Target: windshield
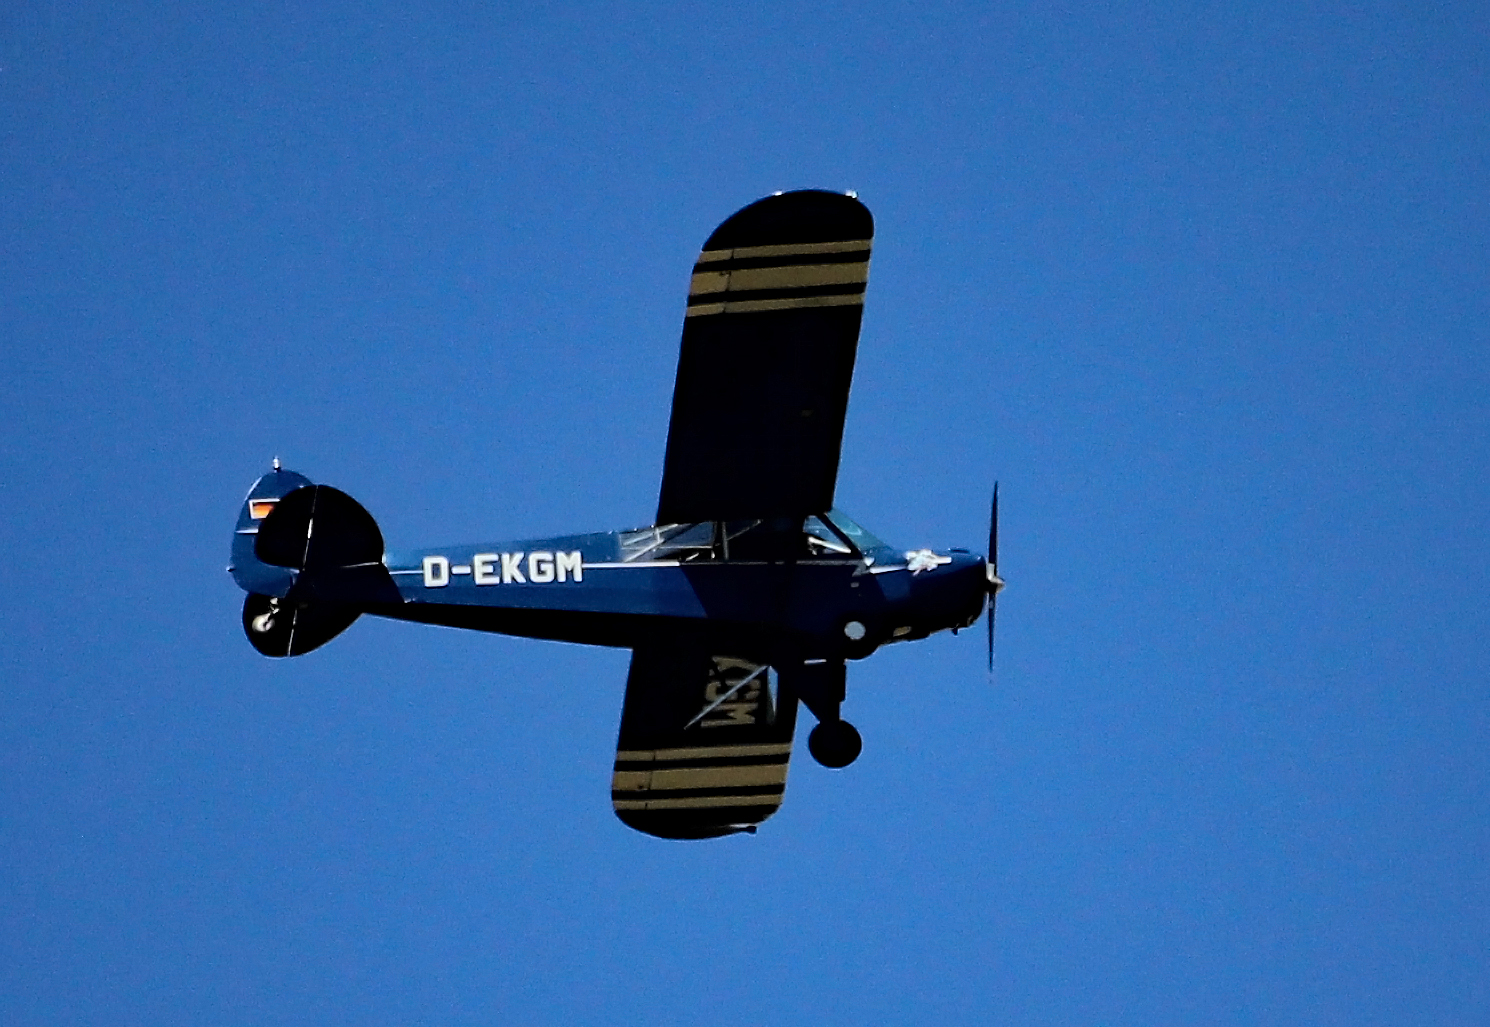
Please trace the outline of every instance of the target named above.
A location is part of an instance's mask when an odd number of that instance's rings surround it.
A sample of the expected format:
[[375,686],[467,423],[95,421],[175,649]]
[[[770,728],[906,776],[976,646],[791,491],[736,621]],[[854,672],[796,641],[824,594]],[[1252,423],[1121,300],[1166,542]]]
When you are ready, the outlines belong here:
[[883,541],[859,525],[846,515],[836,509],[826,513],[826,519],[846,537],[862,552],[867,553],[875,549],[887,547]]
[[815,516],[809,516],[804,523],[804,533],[808,554],[814,556],[852,556],[852,550],[832,529]]

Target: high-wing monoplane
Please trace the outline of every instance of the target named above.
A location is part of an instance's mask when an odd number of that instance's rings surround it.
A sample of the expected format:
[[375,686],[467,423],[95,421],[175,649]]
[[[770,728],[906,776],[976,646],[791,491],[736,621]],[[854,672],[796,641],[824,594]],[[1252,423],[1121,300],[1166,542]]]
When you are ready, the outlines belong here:
[[874,220],[856,196],[802,190],[767,197],[733,214],[709,237],[691,275],[656,523],[628,531],[388,551],[374,517],[345,493],[274,465],[249,491],[233,534],[231,575],[246,593],[242,623],[251,645],[267,657],[301,656],[328,642],[363,614],[543,639],[632,649],[612,782],[612,804],[622,822],[663,838],[706,838],[754,829],[782,803],[799,703],[818,719],[807,744],[817,762],[838,769],[855,761],[863,745],[858,731],[842,717],[847,661],[864,658],[881,646],[972,625],[988,603],[988,641],[991,666],[994,598],[1003,584],[997,573],[997,488],[994,492],[988,553],[892,548],[832,505],[869,265]]

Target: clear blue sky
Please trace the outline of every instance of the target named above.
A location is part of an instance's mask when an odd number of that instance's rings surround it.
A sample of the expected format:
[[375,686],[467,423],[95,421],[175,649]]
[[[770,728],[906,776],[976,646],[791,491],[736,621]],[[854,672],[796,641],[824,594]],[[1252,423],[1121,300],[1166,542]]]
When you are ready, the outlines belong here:
[[[0,553],[0,1020],[9,1025],[589,1024],[1482,1025],[1490,1021],[1490,696],[1486,601],[1490,403],[1490,17],[1484,4],[405,4],[22,3],[0,14]],[[238,503],[271,458],[360,498],[396,547],[636,526],[654,510],[689,265],[704,238],[730,212],[773,190],[858,189],[879,227],[837,498],[864,525],[902,546],[982,545],[989,484],[1002,481],[1004,577],[997,679],[990,686],[978,633],[896,647],[852,668],[847,713],[865,734],[865,756],[843,773],[797,759],[784,809],[755,837],[679,845],[630,833],[609,812],[608,785],[627,654],[367,620],[308,658],[270,663],[244,642],[225,558]]]

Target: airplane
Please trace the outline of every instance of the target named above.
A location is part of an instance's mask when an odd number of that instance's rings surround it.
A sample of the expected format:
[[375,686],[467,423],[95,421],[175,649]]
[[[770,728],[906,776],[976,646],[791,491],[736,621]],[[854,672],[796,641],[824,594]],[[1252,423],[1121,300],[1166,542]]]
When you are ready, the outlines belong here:
[[997,570],[998,490],[993,486],[988,553],[893,548],[834,507],[833,499],[873,238],[873,218],[855,194],[807,190],[773,194],[738,211],[711,233],[691,273],[656,522],[633,530],[410,550],[387,550],[376,520],[348,494],[274,465],[250,487],[234,531],[229,572],[246,594],[241,620],[249,642],[265,657],[301,656],[332,640],[362,614],[540,639],[631,649],[612,782],[613,810],[626,826],[663,839],[701,839],[754,831],[782,805],[799,703],[816,717],[807,748],[823,767],[846,768],[862,752],[861,734],[840,715],[846,696],[846,665],[884,646],[972,626],[987,608],[989,670],[992,666],[995,600],[1004,583]]

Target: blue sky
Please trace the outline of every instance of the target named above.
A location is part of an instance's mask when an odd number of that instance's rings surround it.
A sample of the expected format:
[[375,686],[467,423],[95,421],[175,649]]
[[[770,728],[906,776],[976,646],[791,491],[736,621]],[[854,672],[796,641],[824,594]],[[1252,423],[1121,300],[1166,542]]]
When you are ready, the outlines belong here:
[[[881,4],[244,4],[219,12],[148,3],[20,3],[0,14],[0,498],[0,548],[11,576],[0,606],[0,1016],[6,1024],[999,1023],[1068,1025],[1486,1023],[1490,1018],[1486,604],[1490,18],[1473,4]],[[663,844],[622,828],[607,795],[627,654],[365,620],[324,650],[290,662],[260,659],[240,636],[240,594],[223,571],[237,504],[271,458],[361,499],[395,548],[637,526],[654,511],[688,268],[722,218],[770,191],[807,187],[857,190],[877,218],[876,248],[838,489],[839,506],[903,546],[981,545],[990,482],[1003,483],[998,677],[988,683],[979,633],[895,647],[851,668],[848,714],[865,734],[864,757],[840,773],[797,759],[784,808],[755,838]]]

